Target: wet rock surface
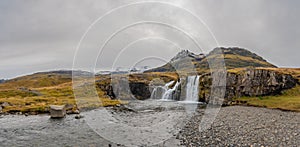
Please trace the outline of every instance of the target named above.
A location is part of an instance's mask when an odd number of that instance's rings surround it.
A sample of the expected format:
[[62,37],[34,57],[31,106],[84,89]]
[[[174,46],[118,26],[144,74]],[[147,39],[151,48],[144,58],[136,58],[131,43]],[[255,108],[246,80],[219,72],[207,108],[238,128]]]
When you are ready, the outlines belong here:
[[217,117],[215,121],[210,129],[203,132],[199,132],[198,130],[202,115],[201,114],[195,115],[192,119],[177,137],[177,138],[181,139],[181,144],[185,146],[196,146],[194,147],[203,146],[252,146],[256,147],[267,146],[276,146],[295,147],[300,145],[300,113],[292,112],[285,112],[278,110],[252,107],[234,106],[222,108]]

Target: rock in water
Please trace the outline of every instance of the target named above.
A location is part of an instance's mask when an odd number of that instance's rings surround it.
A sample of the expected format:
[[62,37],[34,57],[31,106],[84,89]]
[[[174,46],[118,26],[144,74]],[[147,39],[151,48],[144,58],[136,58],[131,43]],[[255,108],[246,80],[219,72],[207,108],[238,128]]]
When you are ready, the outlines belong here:
[[65,117],[66,113],[66,109],[64,105],[50,105],[50,112],[51,118],[61,118]]
[[80,119],[84,117],[85,116],[83,116],[79,114],[75,116],[75,119]]

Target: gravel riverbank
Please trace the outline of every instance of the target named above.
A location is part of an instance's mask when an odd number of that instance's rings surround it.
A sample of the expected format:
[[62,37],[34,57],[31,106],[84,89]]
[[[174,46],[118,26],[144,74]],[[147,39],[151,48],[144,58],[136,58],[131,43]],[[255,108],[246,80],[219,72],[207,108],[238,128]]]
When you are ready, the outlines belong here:
[[199,132],[198,129],[202,114],[195,115],[187,125],[181,132],[178,136],[181,140],[181,144],[185,146],[252,146],[256,147],[267,146],[274,146],[295,147],[300,146],[300,113],[292,112],[286,112],[278,110],[254,107],[234,106],[222,108],[217,117],[211,129],[207,130],[204,132]]

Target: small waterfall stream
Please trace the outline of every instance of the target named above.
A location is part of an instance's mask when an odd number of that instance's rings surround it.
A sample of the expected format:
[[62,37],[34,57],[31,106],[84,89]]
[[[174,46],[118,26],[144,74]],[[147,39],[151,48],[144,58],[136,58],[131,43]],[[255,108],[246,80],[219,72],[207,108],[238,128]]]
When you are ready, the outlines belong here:
[[[180,90],[178,95],[177,90],[179,90],[181,89],[178,89],[181,84],[181,82],[179,81],[177,81],[173,88],[169,88],[170,85],[174,84],[175,81],[170,81],[172,82],[167,83],[163,86],[155,86],[151,94],[151,99],[170,100],[179,100],[178,96],[181,97],[180,96]],[[186,91],[185,100],[182,102],[193,103],[198,103],[199,97],[199,82],[200,76],[198,75],[194,75],[196,76],[188,76],[186,79]]]
[[200,76],[196,75],[197,76],[189,76],[187,77],[186,92],[186,97],[185,101],[188,102],[198,102],[199,96],[199,80]]
[[162,99],[162,98],[168,90],[170,85],[171,85],[175,82],[174,81],[170,81],[172,82],[167,83],[163,86],[158,86],[154,87],[153,92],[152,90],[151,97],[149,98],[154,99]]
[[174,96],[177,89],[180,84],[181,83],[177,81],[175,85],[172,89],[168,89],[164,94],[162,98],[162,100],[174,100],[175,99]]
[[175,94],[176,96],[176,90],[178,90],[178,85],[179,87],[180,83],[178,80],[176,83],[173,87],[173,88],[169,89],[171,88],[168,87],[174,83],[174,81],[170,81],[172,82],[167,83],[163,86],[158,86],[154,87],[154,88],[151,94],[151,99],[155,99],[168,100],[172,100],[176,99],[175,96],[176,98]]

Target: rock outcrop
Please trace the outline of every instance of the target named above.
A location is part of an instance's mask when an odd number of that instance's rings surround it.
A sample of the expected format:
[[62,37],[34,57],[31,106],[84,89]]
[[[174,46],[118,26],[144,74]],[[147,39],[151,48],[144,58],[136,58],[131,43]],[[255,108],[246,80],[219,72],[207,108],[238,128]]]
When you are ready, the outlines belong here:
[[171,62],[175,62],[179,60],[181,60],[185,58],[189,58],[187,57],[198,60],[199,61],[203,59],[204,57],[205,59],[205,55],[203,54],[201,54],[197,55],[193,53],[188,50],[183,50],[176,55],[176,56],[171,59]]
[[121,79],[117,81],[116,81],[112,84],[109,82],[103,82],[97,81],[97,87],[104,91],[106,95],[113,99],[117,98],[120,99],[137,99],[142,100],[147,99],[151,97],[150,88],[148,84],[149,83],[135,81],[137,82],[129,81],[127,81],[127,79]]
[[[236,97],[251,96],[258,96],[275,95],[279,94],[284,90],[289,89],[295,87],[298,81],[288,74],[282,74],[275,71],[268,70],[262,69],[248,69],[237,73],[227,73],[226,90],[225,99],[225,103],[230,101],[231,99]],[[210,89],[212,79],[209,73],[201,77],[200,80],[199,93],[199,97],[200,101],[208,102],[210,98]]]
[[145,83],[141,82],[136,82],[134,83],[129,83],[130,90],[134,96],[136,98],[140,100],[147,99],[151,97],[150,88],[149,90],[149,85]]
[[[283,74],[272,70],[262,69],[258,69],[250,68],[235,73],[231,72],[227,72],[226,82],[226,86],[225,99],[224,103],[230,102],[233,98],[247,96],[257,96],[276,95],[287,89],[294,88],[299,81],[288,74]],[[153,88],[148,82],[142,81],[143,82],[135,81],[136,82],[131,81],[127,84],[129,85],[129,89],[121,89],[125,87],[121,79],[119,82],[120,85],[115,85],[114,87],[108,84],[98,84],[98,87],[102,89],[108,95],[112,98],[134,98],[141,100],[150,98]],[[199,80],[199,102],[206,102],[210,101],[212,80],[211,74],[207,73],[202,75]],[[186,79],[181,77],[181,85],[179,85],[174,96],[173,100],[185,100],[186,94]],[[170,86],[173,87],[174,85]]]

